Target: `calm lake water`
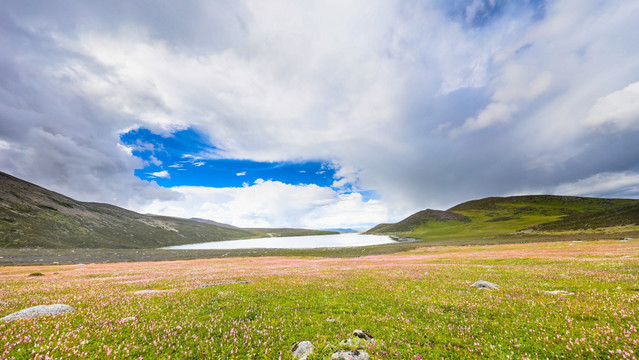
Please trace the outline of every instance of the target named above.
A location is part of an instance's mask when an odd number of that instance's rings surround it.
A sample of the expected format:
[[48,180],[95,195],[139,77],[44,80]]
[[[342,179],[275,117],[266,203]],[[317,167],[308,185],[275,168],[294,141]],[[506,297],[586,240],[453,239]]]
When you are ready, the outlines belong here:
[[377,235],[365,235],[351,233],[347,234],[325,235],[284,237],[275,237],[241,240],[224,241],[201,243],[167,247],[163,249],[238,249],[261,248],[290,249],[324,248],[329,247],[354,247],[372,245],[395,243],[390,237]]

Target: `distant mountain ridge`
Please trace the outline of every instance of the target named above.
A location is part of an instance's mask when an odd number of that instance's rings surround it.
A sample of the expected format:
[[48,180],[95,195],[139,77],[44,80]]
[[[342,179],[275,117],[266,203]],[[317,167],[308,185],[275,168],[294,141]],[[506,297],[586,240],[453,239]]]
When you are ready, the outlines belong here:
[[326,234],[331,232],[300,229],[244,229],[203,219],[196,220],[141,214],[112,205],[103,203],[81,202],[4,173],[0,171],[0,247],[9,248],[153,248],[194,243],[270,236]]

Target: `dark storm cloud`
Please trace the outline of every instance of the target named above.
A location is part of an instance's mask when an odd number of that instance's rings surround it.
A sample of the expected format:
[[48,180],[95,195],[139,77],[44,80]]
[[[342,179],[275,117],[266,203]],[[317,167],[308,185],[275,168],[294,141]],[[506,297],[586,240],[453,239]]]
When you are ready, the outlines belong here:
[[[65,72],[68,62],[81,62],[88,68],[98,73],[105,70],[84,56],[58,46],[54,37],[43,20],[37,20],[38,16],[55,15],[47,2],[41,7],[35,7],[41,14],[26,22],[18,16],[22,9],[3,12],[0,28],[3,34],[0,44],[0,135],[1,148],[0,168],[15,175],[84,200],[105,201],[126,204],[128,200],[139,197],[142,202],[145,197],[154,198],[176,199],[179,195],[150,184],[142,182],[130,176],[138,161],[118,147],[118,129],[127,125],[127,121],[117,114],[107,112],[97,104],[95,99],[76,88]],[[25,3],[14,3],[19,8]]]

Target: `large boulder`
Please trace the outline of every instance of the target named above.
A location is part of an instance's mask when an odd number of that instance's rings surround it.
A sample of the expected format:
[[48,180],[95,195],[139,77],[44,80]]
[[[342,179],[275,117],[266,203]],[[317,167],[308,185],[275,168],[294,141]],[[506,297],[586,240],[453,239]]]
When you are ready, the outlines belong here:
[[313,351],[315,347],[310,341],[304,341],[300,342],[295,342],[291,348],[291,352],[294,358],[297,359],[302,360],[306,360],[308,355],[310,355]]
[[7,322],[21,319],[25,319],[45,315],[55,315],[67,313],[76,311],[73,307],[63,304],[55,304],[51,305],[40,305],[28,308],[15,312],[0,319]]

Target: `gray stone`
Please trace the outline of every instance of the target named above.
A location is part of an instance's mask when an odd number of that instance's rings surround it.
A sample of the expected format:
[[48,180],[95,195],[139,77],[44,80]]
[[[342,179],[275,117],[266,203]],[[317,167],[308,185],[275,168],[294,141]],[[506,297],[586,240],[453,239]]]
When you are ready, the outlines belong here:
[[471,286],[474,287],[481,289],[498,289],[501,288],[497,285],[496,284],[481,280],[472,284]]
[[143,290],[135,291],[134,294],[139,295],[150,294],[154,294],[166,292],[168,290],[155,290],[152,289],[148,290]]
[[369,341],[373,339],[373,336],[369,333],[365,331],[357,329],[353,331],[353,336],[357,337],[358,338],[363,339],[367,341]]
[[0,319],[7,322],[16,320],[21,319],[25,319],[43,315],[55,315],[67,313],[76,311],[73,307],[63,304],[54,304],[52,305],[40,305],[28,308],[15,312]]
[[353,331],[351,339],[344,340],[339,343],[340,346],[360,346],[365,345],[370,341],[374,340],[373,336],[369,333],[365,331],[357,329]]
[[300,342],[297,342],[293,344],[291,348],[291,352],[294,358],[297,359],[302,360],[306,360],[308,355],[310,355],[313,351],[315,347],[310,341],[304,341]]
[[574,293],[572,292],[561,290],[555,290],[551,291],[543,291],[544,293],[554,295],[574,295]]
[[331,359],[334,360],[370,360],[370,356],[363,350],[353,350],[349,351],[339,351],[332,354]]
[[349,338],[349,339],[341,341],[338,345],[340,346],[347,347],[345,346],[352,347],[366,345],[367,341],[359,338]]

